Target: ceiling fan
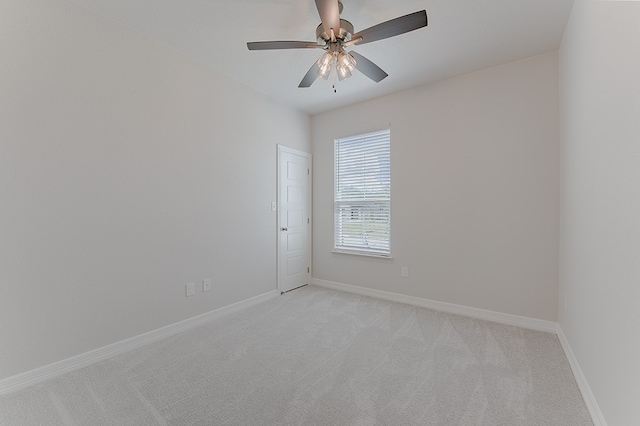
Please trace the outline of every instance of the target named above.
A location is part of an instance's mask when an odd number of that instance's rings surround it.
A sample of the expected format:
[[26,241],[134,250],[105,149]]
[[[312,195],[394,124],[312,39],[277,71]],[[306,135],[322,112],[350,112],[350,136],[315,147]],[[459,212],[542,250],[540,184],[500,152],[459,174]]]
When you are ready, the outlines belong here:
[[384,22],[355,33],[353,26],[349,21],[340,18],[343,6],[339,0],[315,0],[321,22],[316,31],[317,42],[303,41],[269,41],[247,42],[248,50],[262,50],[312,48],[324,48],[325,52],[319,60],[313,64],[300,83],[298,87],[303,88],[310,87],[318,76],[327,79],[334,68],[334,87],[335,92],[335,76],[341,81],[351,76],[354,69],[358,70],[375,82],[380,82],[389,75],[370,60],[354,51],[347,52],[345,48],[355,45],[360,45],[388,38],[418,29],[427,26],[427,15],[425,10],[419,11]]

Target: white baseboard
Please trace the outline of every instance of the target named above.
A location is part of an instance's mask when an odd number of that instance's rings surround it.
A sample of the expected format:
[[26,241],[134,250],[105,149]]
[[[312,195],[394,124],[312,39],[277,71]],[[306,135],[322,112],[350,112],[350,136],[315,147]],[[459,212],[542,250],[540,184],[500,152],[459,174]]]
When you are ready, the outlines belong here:
[[599,407],[583,372],[560,325],[557,326],[557,334],[566,356],[573,372],[573,374],[584,401],[591,416],[594,426],[608,426]]
[[[239,302],[118,342],[60,361],[0,380],[0,395],[7,394],[93,364],[198,326],[212,320],[262,302],[277,296],[279,292],[275,290],[270,292]],[[553,322],[448,303],[340,283],[312,278],[312,284],[333,289],[432,309],[530,329],[549,332],[557,334],[572,370],[578,386],[595,426],[608,426],[566,337],[559,324]]]
[[494,322],[526,328],[541,331],[550,332],[555,334],[557,331],[557,323],[550,321],[503,313],[460,305],[437,301],[395,293],[372,289],[324,280],[313,278],[311,283],[319,286],[382,299],[428,308],[440,311],[462,315]]
[[224,316],[270,299],[278,295],[278,291],[274,290],[267,293],[226,306],[167,326],[136,336],[72,357],[19,374],[0,380],[0,395],[10,393],[64,374],[93,364],[140,347],[150,343],[193,328],[217,318]]

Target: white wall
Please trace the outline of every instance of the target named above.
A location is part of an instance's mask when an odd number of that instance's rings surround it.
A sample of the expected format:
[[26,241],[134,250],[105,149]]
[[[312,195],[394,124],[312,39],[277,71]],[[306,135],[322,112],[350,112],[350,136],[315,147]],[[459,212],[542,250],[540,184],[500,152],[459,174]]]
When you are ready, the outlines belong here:
[[[310,121],[307,115],[290,110],[162,45],[61,0],[5,0],[0,3],[0,263],[0,379],[56,361],[276,289],[276,218],[269,205],[276,197],[276,143],[310,151]],[[184,283],[198,282],[196,297],[184,298]],[[202,294],[201,279],[213,278],[213,291]]]
[[[555,321],[557,309],[558,214],[558,105],[557,54],[553,52],[444,81],[312,117],[312,146],[314,158],[314,221],[313,274],[315,278],[540,319]],[[392,261],[332,253],[333,235],[333,142],[336,138],[385,128],[391,124],[392,186]],[[410,278],[400,278],[400,266],[409,266]]]
[[640,24],[640,2],[600,2],[576,0],[560,51],[561,149],[561,220],[560,243],[559,321],[604,417],[609,426],[640,424]]

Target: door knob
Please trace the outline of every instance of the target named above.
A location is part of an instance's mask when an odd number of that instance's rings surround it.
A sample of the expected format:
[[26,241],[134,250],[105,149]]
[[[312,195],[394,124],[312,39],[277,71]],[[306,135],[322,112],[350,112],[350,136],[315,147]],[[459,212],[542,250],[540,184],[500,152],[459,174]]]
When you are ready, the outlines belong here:
[[281,231],[288,231],[288,228],[287,227],[283,227],[282,226]]

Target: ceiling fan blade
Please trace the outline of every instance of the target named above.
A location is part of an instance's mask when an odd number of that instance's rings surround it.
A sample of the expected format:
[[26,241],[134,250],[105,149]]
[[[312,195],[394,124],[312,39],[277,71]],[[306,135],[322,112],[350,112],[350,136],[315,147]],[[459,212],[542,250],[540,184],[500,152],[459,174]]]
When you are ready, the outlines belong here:
[[317,79],[318,75],[319,68],[317,62],[318,61],[316,61],[303,78],[298,87],[301,88],[307,88],[311,86],[313,82]]
[[338,0],[315,0],[319,15],[322,22],[323,27],[327,35],[331,35],[331,29],[333,29],[335,34],[340,34],[340,16]]
[[356,68],[365,75],[377,83],[381,81],[389,75],[370,60],[354,51],[348,52],[355,58],[356,62]]
[[352,39],[362,38],[360,40],[355,42],[355,44],[359,45],[395,36],[427,26],[427,15],[425,10],[416,12],[390,20],[368,28],[352,35]]
[[263,50],[286,49],[311,48],[321,48],[325,47],[314,42],[300,41],[260,41],[258,42],[248,42],[247,46],[249,50]]

